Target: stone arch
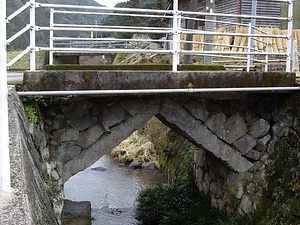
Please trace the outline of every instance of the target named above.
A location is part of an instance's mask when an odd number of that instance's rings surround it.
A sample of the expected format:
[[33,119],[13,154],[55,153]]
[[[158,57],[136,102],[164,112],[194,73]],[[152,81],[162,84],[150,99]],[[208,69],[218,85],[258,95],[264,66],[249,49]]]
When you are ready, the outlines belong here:
[[[237,172],[247,171],[252,165],[234,145],[238,139],[247,137],[247,128],[241,116],[235,114],[228,118],[223,113],[215,114],[211,114],[207,109],[205,103],[192,98],[172,99],[167,97],[129,98],[83,98],[75,99],[68,103],[60,105],[60,112],[55,116],[50,124],[49,129],[51,132],[57,156],[61,169],[61,175],[64,183],[70,177],[80,171],[85,169],[96,161],[102,156],[110,151],[133,132],[146,123],[154,116],[155,116],[165,124],[190,141],[194,144],[211,153],[216,157],[220,159],[233,170]],[[226,122],[230,126],[235,126],[238,122],[240,125],[235,128],[230,130],[226,128]],[[248,145],[252,143],[244,142]]]

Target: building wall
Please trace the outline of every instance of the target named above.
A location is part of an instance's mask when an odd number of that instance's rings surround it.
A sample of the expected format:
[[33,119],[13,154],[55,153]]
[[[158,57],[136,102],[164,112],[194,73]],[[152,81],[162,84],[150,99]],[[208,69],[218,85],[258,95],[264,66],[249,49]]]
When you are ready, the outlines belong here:
[[[273,2],[269,1],[270,2],[262,1],[257,1],[257,15],[262,16],[280,17],[281,15],[281,3],[277,2]],[[280,21],[276,21],[272,20],[273,21],[267,20],[257,19],[256,21],[256,25],[259,26],[279,27],[280,27]],[[252,0],[242,0],[241,5],[241,13],[244,14],[249,15],[251,14],[252,4]],[[244,18],[240,21],[246,24],[250,22],[250,19]]]

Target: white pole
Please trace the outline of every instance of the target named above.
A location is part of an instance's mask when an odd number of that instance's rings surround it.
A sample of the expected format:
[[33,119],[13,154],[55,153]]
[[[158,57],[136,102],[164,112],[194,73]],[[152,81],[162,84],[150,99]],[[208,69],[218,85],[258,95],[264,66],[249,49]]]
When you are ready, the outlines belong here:
[[0,77],[1,75],[0,84],[0,191],[9,192],[11,187],[10,178],[10,169],[9,146],[9,140],[8,117],[8,113],[7,90],[7,79],[6,56],[6,0],[2,0],[0,3],[0,28],[1,32],[0,39]]
[[291,58],[292,54],[293,36],[293,0],[292,0],[288,2],[288,19],[289,17],[288,24],[288,32],[287,49],[286,66],[286,72],[291,72]]
[[[252,39],[250,35],[252,34],[251,22],[250,24],[249,22],[248,29],[248,35],[249,33],[248,42],[248,53],[252,52]],[[247,56],[247,72],[251,71],[250,70],[250,68],[252,64],[252,59],[250,58],[253,58],[253,55],[249,54]]]
[[30,33],[30,49],[31,47],[30,56],[30,69],[31,71],[35,71],[36,67],[36,62],[35,64],[36,58],[35,49],[36,45],[35,36],[35,17],[35,0],[30,0],[30,24],[31,28]]
[[[54,10],[52,7],[50,10],[50,28],[53,28],[54,22]],[[53,46],[54,39],[53,41],[54,34],[54,31],[52,30],[50,30],[49,41],[49,47],[52,48],[53,48],[54,44]],[[49,51],[49,65],[53,65],[53,51]]]
[[[254,29],[256,26],[256,18],[254,18],[252,17],[251,20],[249,28],[249,37],[248,37],[250,45],[249,52],[253,52],[254,50],[254,40],[252,36],[251,35],[255,34],[255,29]],[[253,16],[256,17],[257,15],[257,0],[252,0],[252,3],[251,16]],[[251,54],[251,56],[249,53],[248,58],[248,62],[251,67],[253,64],[253,59],[254,55]],[[247,69],[248,73],[250,70],[250,66],[248,71]],[[247,68],[248,70],[248,67]]]
[[179,60],[179,48],[178,50],[179,44],[178,46],[179,40],[179,36],[178,32],[180,24],[178,24],[178,0],[173,0],[173,46],[173,58],[172,71],[175,72],[177,71],[177,67]]

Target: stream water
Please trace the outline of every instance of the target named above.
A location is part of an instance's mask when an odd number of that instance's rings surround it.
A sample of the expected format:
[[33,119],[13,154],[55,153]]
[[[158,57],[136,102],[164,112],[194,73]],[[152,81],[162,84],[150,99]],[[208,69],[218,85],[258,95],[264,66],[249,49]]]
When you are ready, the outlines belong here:
[[94,164],[85,170],[76,174],[67,181],[64,186],[64,190],[65,198],[74,201],[90,201],[92,208],[93,225],[134,225],[138,224],[134,217],[134,212],[136,204],[136,198],[138,193],[143,187],[159,183],[165,182],[166,178],[158,171],[142,170],[136,170],[129,168],[126,166],[121,166],[116,163],[108,156],[103,156]]

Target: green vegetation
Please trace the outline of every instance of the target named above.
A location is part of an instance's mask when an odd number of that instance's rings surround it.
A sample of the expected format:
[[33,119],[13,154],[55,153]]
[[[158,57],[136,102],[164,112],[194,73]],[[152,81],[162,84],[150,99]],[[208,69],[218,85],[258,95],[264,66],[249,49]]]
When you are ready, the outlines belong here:
[[247,224],[246,221],[241,222],[240,218],[233,218],[224,214],[216,209],[211,207],[211,203],[209,197],[201,194],[195,182],[195,178],[193,173],[192,160],[196,147],[181,136],[174,132],[164,125],[157,118],[152,118],[147,124],[140,129],[140,132],[147,135],[149,139],[153,142],[155,150],[159,155],[159,160],[161,168],[169,177],[169,184],[162,184],[155,186],[144,188],[139,194],[137,199],[138,203],[136,213],[137,219],[141,221],[143,225],[220,225],[232,225]]
[[191,160],[193,151],[188,151],[183,154],[183,158],[181,160],[178,172],[174,182],[170,184],[162,184],[146,188],[139,193],[136,214],[137,219],[141,221],[145,225],[178,225],[176,224],[185,225],[223,225],[227,224],[229,225],[240,224],[238,220],[233,220],[216,209],[212,208],[209,198],[201,194],[200,193],[196,184],[191,164]]
[[[160,64],[160,65],[151,64],[145,65],[79,65],[75,64],[73,65],[47,65],[46,68],[48,70],[139,70],[162,71],[160,70],[167,71],[171,71],[172,69],[172,65],[164,65]],[[222,65],[179,65],[178,68],[179,71],[210,71],[225,70],[224,66]]]
[[276,163],[269,165],[266,178],[267,182],[264,192],[264,196],[260,207],[254,216],[255,224],[260,225],[270,224],[279,225],[300,225],[300,145],[299,130],[294,130],[290,128],[286,128],[281,131],[277,142],[274,147],[274,152],[271,159]]
[[38,121],[38,115],[37,110],[34,106],[30,105],[26,105],[24,108],[26,116],[29,122],[37,123]]
[[61,192],[52,181],[50,177],[49,176],[49,175],[45,176],[44,179],[45,182],[49,187],[51,191],[52,195],[54,198],[58,198]]

